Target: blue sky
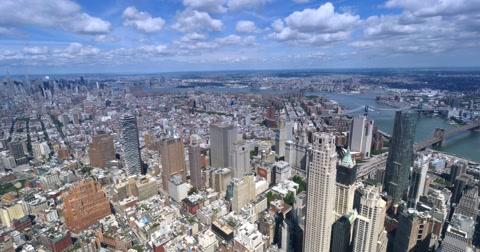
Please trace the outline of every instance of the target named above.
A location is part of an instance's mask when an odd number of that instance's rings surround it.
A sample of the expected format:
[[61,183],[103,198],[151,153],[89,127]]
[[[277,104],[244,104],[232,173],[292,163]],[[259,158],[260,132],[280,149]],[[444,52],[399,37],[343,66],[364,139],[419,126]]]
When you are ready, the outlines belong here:
[[328,2],[311,0],[140,0],[118,1],[108,0],[96,1],[50,0],[46,1],[30,0],[1,0],[0,10],[0,69],[16,74],[30,73],[47,74],[88,73],[149,73],[173,71],[276,69],[408,67],[479,67],[480,62],[480,0],[341,0]]

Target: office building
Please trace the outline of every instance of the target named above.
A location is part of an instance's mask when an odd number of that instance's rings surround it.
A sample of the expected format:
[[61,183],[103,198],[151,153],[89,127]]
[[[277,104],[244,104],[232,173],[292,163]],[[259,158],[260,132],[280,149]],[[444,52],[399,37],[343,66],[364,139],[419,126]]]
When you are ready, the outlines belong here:
[[462,174],[456,178],[454,182],[452,194],[451,201],[452,204],[456,204],[459,203],[463,191],[472,180],[473,182],[473,176],[466,174]]
[[247,175],[241,179],[235,178],[237,179],[232,179],[231,183],[233,184],[233,196],[231,201],[232,207],[232,211],[238,214],[245,205],[255,198],[256,194],[256,191],[254,177],[253,175]]
[[89,143],[89,148],[88,152],[90,160],[90,165],[93,167],[107,167],[107,162],[115,159],[115,149],[113,141],[113,136],[106,134],[100,134],[92,136],[92,142]]
[[186,167],[184,150],[183,141],[179,136],[175,135],[163,138],[160,142],[160,150],[162,169],[162,177],[163,187],[165,191],[168,191],[168,182],[173,175],[178,174],[180,175],[184,182],[186,182]]
[[454,214],[445,234],[442,245],[442,252],[457,252],[472,251],[466,249],[472,249],[472,242],[475,231],[475,220],[469,217],[458,214]]
[[416,251],[428,251],[433,230],[434,226],[434,222],[431,216],[426,212],[420,212],[410,207],[407,211],[401,213],[398,218],[398,224],[394,243],[393,252]]
[[352,159],[351,154],[348,148],[342,160],[338,161],[337,167],[336,182],[336,187],[335,210],[338,218],[339,217],[347,213],[353,209],[353,204],[355,192],[355,184],[357,173],[358,168],[354,160]]
[[14,220],[18,220],[27,215],[22,205],[22,202],[19,202],[15,201],[1,207],[0,208],[0,220],[1,224],[7,227],[11,227]]
[[278,128],[275,129],[275,151],[278,157],[282,157],[285,156],[285,143],[287,139],[287,132],[286,134],[287,129],[285,127],[285,122],[281,122],[278,127]]
[[198,189],[202,187],[202,177],[201,162],[200,147],[196,142],[192,142],[188,147],[189,161],[190,178],[190,182],[193,187]]
[[331,247],[330,252],[347,252],[351,251],[351,234],[353,225],[357,215],[356,211],[352,211],[349,213],[344,215],[337,220],[333,225],[332,230]]
[[372,120],[368,120],[366,116],[362,116],[358,117],[354,117],[351,125],[350,136],[350,149],[354,152],[359,152],[363,158],[369,158],[371,150],[372,138],[373,127],[374,121]]
[[9,141],[8,146],[10,153],[10,155],[13,156],[15,160],[20,159],[24,157],[25,157],[24,149],[23,146],[22,142],[10,142]]
[[274,170],[275,171],[274,182],[276,184],[281,183],[288,179],[292,176],[291,169],[291,165],[288,163],[284,161],[278,161],[273,164]]
[[140,150],[139,139],[138,135],[137,122],[135,117],[131,115],[126,114],[121,118],[123,141],[124,139],[124,150],[125,154],[124,158],[125,164],[125,170],[128,175],[142,174],[143,169],[142,164]]
[[460,199],[459,202],[455,208],[455,213],[458,214],[469,217],[475,220],[477,219],[478,212],[479,208],[479,202],[480,198],[478,194],[479,191],[477,186],[473,186],[475,187],[471,187],[464,190]]
[[230,151],[229,162],[228,166],[232,171],[233,178],[242,178],[246,174],[252,173],[251,172],[250,155],[250,151],[255,149],[257,142],[248,142],[241,140],[231,145]]
[[397,111],[395,117],[393,133],[387,160],[385,176],[384,189],[392,198],[394,204],[398,203],[406,194],[408,189],[410,168],[413,161],[413,148],[416,126],[416,114],[410,111]]
[[285,142],[285,162],[289,162],[293,170],[302,171],[306,176],[307,168],[310,162],[310,157],[309,144],[306,132],[302,130],[302,133],[298,140],[289,140]]
[[210,124],[210,148],[211,166],[215,168],[225,168],[229,166],[229,157],[232,146],[236,141],[237,137],[237,132],[236,128],[232,125],[226,125]]
[[335,136],[327,133],[313,133],[313,156],[308,173],[307,204],[307,209],[304,239],[304,251],[329,251],[332,226],[335,219],[334,212],[336,193],[335,182],[336,184],[336,170],[337,156],[335,142]]
[[64,204],[63,209],[66,227],[74,233],[79,234],[80,232],[97,223],[98,220],[110,215],[111,211],[109,202],[100,184],[92,180],[82,180],[68,190],[64,195]]
[[384,222],[386,210],[386,203],[380,196],[377,188],[373,186],[366,186],[359,189],[360,195],[358,207],[358,216],[355,225],[355,229],[353,245],[353,251],[368,251],[385,252],[387,248],[387,238],[384,226]]
[[421,196],[424,194],[425,183],[427,175],[428,167],[428,160],[424,159],[423,156],[419,156],[415,161],[411,176],[410,183],[410,188],[408,192],[408,197],[407,202],[408,208],[416,208],[416,204]]
[[268,106],[266,110],[266,120],[265,118],[266,126],[269,128],[276,128],[277,126],[276,120],[277,120],[276,112],[276,108],[273,106]]
[[454,183],[456,178],[461,175],[466,173],[467,167],[467,163],[466,163],[463,161],[456,161],[451,167],[449,180],[452,184]]

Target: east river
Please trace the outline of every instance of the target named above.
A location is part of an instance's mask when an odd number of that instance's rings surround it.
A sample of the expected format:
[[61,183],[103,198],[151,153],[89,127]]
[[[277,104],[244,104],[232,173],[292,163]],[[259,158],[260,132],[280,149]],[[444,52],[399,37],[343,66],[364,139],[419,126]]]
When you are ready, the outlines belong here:
[[[370,110],[367,117],[374,120],[374,126],[378,126],[380,130],[392,135],[395,113],[396,109],[384,104],[377,103],[375,99],[378,94],[342,94],[323,92],[306,92],[305,95],[318,95],[337,102],[343,106],[346,106],[346,110],[353,110],[362,106],[369,105]],[[443,147],[436,146],[431,148],[439,151],[446,152],[467,158],[480,163],[480,153],[479,149],[480,143],[480,131],[468,131],[452,137],[448,139]],[[423,115],[418,117],[416,132],[415,142],[420,142],[429,138],[433,137],[434,128],[444,128],[448,131],[456,127],[447,123],[447,120],[438,117],[427,115]],[[202,88],[198,90],[209,92],[242,93],[251,93],[250,89],[246,88]],[[144,88],[145,91],[185,92],[187,89],[171,88]],[[282,91],[274,90],[259,90],[254,93],[283,93]],[[351,115],[353,116],[363,114],[363,110]]]

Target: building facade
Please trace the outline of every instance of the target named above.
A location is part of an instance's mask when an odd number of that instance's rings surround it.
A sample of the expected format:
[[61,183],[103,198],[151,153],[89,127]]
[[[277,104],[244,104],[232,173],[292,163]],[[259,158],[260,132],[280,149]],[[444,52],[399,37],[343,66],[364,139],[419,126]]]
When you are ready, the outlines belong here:
[[121,118],[123,141],[124,139],[125,165],[125,170],[128,175],[142,174],[142,163],[141,159],[139,139],[138,135],[137,122],[135,117],[131,115],[125,115]]

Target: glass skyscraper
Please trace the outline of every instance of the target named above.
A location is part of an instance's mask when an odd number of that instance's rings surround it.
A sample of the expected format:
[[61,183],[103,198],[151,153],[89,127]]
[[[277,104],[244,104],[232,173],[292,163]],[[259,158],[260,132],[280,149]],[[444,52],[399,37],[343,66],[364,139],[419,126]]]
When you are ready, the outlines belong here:
[[395,117],[394,127],[387,160],[384,185],[385,190],[393,199],[393,204],[398,203],[407,192],[409,184],[409,178],[410,168],[413,163],[413,147],[416,128],[416,124],[417,114],[411,111],[397,111]]
[[125,170],[128,176],[142,173],[142,165],[140,152],[140,148],[138,134],[136,118],[133,115],[126,114],[121,118],[123,141],[124,139],[124,146],[125,158],[124,156],[125,164]]

